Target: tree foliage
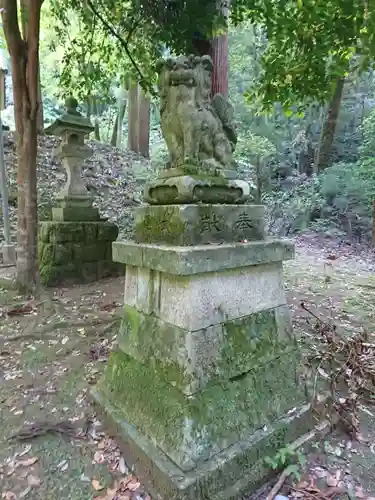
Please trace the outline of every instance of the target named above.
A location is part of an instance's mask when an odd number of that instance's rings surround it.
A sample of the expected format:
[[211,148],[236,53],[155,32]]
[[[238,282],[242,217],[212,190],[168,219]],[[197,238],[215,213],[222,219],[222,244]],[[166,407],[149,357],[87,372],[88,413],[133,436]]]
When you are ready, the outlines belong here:
[[285,108],[291,108],[307,98],[323,102],[331,96],[337,79],[347,76],[351,63],[353,69],[364,70],[373,64],[375,52],[375,10],[371,2],[338,0],[233,0],[232,5],[232,21],[236,24],[246,19],[261,26],[268,41],[267,46],[262,55],[260,80],[248,92],[249,99],[255,99],[262,108],[270,109],[275,102],[282,102]]

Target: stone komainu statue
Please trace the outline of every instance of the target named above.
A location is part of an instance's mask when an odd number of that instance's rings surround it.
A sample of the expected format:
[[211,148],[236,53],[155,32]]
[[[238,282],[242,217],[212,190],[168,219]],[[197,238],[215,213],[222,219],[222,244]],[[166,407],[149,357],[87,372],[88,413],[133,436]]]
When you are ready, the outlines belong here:
[[232,156],[237,140],[236,128],[233,116],[234,112],[233,107],[221,94],[217,94],[211,100],[211,87],[213,63],[209,56],[198,57],[194,56],[182,57],[159,60],[156,67],[159,77],[160,108],[162,132],[168,148],[170,156],[167,168],[172,168],[184,165],[201,165],[206,170],[212,173],[216,171],[230,168],[233,161]]

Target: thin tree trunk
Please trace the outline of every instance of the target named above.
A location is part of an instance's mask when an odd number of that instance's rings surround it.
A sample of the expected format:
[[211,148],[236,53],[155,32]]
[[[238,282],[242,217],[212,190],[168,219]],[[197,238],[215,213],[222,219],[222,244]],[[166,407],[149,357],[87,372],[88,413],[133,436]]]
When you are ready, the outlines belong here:
[[16,142],[18,162],[17,181],[18,186],[17,257],[17,280],[20,286],[27,289],[31,289],[38,285],[37,238],[37,201],[36,178],[38,95],[39,47],[40,13],[42,0],[23,0],[21,8],[22,22],[24,26],[27,20],[27,27],[23,31],[25,39],[21,35],[18,22],[17,0],[3,0],[1,12],[5,37],[11,58],[16,132]]
[[[211,46],[211,53],[213,64],[212,84],[211,91],[213,97],[216,93],[220,93],[227,97],[229,88],[228,76],[229,66],[229,54],[228,33],[226,32],[213,38]],[[227,1],[228,6],[223,9],[223,14],[227,20],[230,1]],[[219,2],[219,8],[221,8],[221,2]]]
[[92,112],[94,115],[94,134],[95,140],[99,142],[101,141],[100,132],[100,126],[98,116],[98,110],[97,101],[95,96],[91,96],[90,98],[92,106],[91,105]]
[[146,158],[150,157],[149,151],[150,129],[150,99],[146,96],[142,90],[140,90],[139,101],[139,153]]
[[116,147],[117,141],[118,128],[119,114],[117,110],[114,125],[112,130],[112,134],[110,144],[114,147]]
[[42,91],[40,73],[40,68],[39,66],[38,73],[38,104],[37,125],[37,129],[39,134],[43,134],[44,132],[44,115],[43,102]]
[[87,111],[86,115],[88,119],[91,119],[92,110],[91,107],[91,99],[89,95],[86,100]]
[[337,120],[339,115],[345,80],[344,78],[338,78],[333,95],[329,103],[328,109],[325,121],[322,128],[320,138],[315,164],[315,171],[319,173],[319,172],[332,165],[332,149],[336,130]]
[[226,33],[221,35],[214,38],[212,42],[212,54],[213,64],[212,85],[211,90],[213,97],[216,93],[220,93],[227,97],[228,95],[229,84],[228,81],[228,34]]
[[139,151],[139,118],[138,95],[138,84],[132,82],[129,87],[128,102],[128,150],[138,153]]
[[123,125],[126,109],[127,103],[127,99],[123,99],[119,102],[118,106],[118,110],[117,119],[118,117],[117,127],[116,148],[121,148],[122,143],[123,129]]

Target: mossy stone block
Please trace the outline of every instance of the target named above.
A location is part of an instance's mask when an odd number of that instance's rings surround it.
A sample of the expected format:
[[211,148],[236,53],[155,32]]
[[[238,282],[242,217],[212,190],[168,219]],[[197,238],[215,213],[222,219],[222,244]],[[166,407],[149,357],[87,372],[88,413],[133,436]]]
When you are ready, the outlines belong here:
[[160,447],[181,469],[186,471],[194,468],[196,464],[209,459],[225,448],[278,418],[292,408],[297,407],[305,401],[306,395],[297,380],[295,356],[290,352],[264,365],[259,365],[249,372],[240,377],[207,387],[193,396],[186,396],[166,380],[156,366],[149,366],[141,363],[119,350],[111,354],[104,376],[98,389],[108,398],[109,402],[117,407],[125,420],[134,425]]
[[46,221],[40,223],[41,232],[41,236],[42,240],[52,243],[79,242],[85,242],[84,229],[82,223],[70,222],[64,222]]
[[43,243],[49,243],[50,241],[50,234],[52,225],[51,221],[42,221],[44,222],[39,222],[38,233],[38,241],[42,242]]
[[201,245],[190,247],[184,247],[172,245],[159,245],[143,243],[136,243],[132,241],[117,241],[112,243],[113,260],[129,265],[163,272],[174,275],[193,275],[203,273],[220,271],[277,262],[294,258],[294,244],[288,241],[275,239],[267,239],[263,241],[214,245]]
[[274,456],[279,449],[293,443],[294,440],[312,429],[315,424],[314,416],[308,404],[264,427],[220,452],[212,459],[199,464],[192,470],[187,472],[182,471],[153,441],[124,419],[122,411],[114,404],[110,402],[105,392],[99,391],[94,387],[92,394],[100,418],[118,438],[121,450],[127,463],[134,464],[134,472],[153,497],[165,500],[236,500],[250,494],[270,476],[270,469],[263,460],[267,456]]
[[189,331],[171,324],[158,318],[153,314],[145,314],[130,306],[125,304],[118,340],[119,349],[143,363],[153,367],[170,383],[189,396],[204,387],[239,376],[260,365],[265,365],[289,352],[297,359],[298,354],[296,340],[277,319],[280,315],[278,310],[286,306],[259,312],[246,317],[230,321],[196,331]]
[[109,278],[107,277],[116,276],[124,276],[125,272],[125,266],[118,263],[116,263],[111,260],[102,260],[97,262],[98,268],[98,279]]
[[100,222],[98,225],[98,241],[108,242],[112,242],[116,240],[118,235],[118,228],[116,224],[109,222]]
[[85,262],[81,264],[80,269],[80,275],[83,283],[84,282],[92,282],[97,280],[98,278],[98,262]]
[[55,265],[59,266],[63,266],[67,265],[71,263],[73,258],[73,249],[71,244],[67,243],[63,244],[58,244],[54,245],[54,250],[53,261]]
[[62,283],[69,284],[73,284],[77,282],[77,269],[73,263],[58,266],[58,265],[46,263],[40,265],[40,279],[42,284],[46,286],[57,286]]
[[39,261],[41,264],[51,262],[53,262],[54,258],[55,249],[55,245],[54,245],[50,243],[45,243],[39,239],[38,244],[38,255]]
[[85,244],[94,244],[98,239],[98,228],[100,224],[100,221],[99,223],[95,222],[89,223],[91,222],[86,222],[83,224],[85,237],[84,240]]
[[52,207],[52,219],[59,222],[66,221],[80,222],[85,221],[99,221],[100,217],[98,209],[93,207],[82,207],[77,206],[73,207]]
[[109,246],[107,242],[99,241],[98,240],[97,244],[85,245],[84,250],[84,256],[83,258],[84,262],[98,262],[103,260],[106,258],[107,248]]
[[192,205],[167,205],[138,207],[135,212],[135,241],[142,243],[165,243],[177,245],[196,245],[214,243],[264,240],[265,236],[265,224],[264,220],[265,210],[264,206],[258,205],[224,205],[196,204]]

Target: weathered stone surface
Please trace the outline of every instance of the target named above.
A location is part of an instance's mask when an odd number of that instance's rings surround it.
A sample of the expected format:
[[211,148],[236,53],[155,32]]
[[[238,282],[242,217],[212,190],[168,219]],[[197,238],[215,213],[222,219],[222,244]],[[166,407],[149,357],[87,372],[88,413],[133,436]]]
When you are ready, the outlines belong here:
[[59,222],[66,221],[78,221],[76,222],[85,221],[99,221],[100,217],[99,212],[97,208],[89,207],[52,207],[52,219]]
[[123,266],[112,262],[112,243],[118,235],[118,229],[116,225],[108,222],[67,222],[47,221],[40,223],[39,228],[38,253],[39,254],[41,282],[47,286],[55,286],[63,283],[70,284],[94,281],[112,275],[117,275],[123,272]]
[[286,240],[266,239],[267,240],[244,243],[213,245],[205,245],[189,247],[166,245],[141,244],[130,241],[117,241],[113,243],[113,260],[125,264],[159,271],[175,275],[188,275],[225,270],[288,260],[294,258],[294,245]]
[[[155,363],[151,365],[141,363],[121,351],[112,353],[98,389],[109,402],[120,410],[123,419],[136,426],[138,430],[157,444],[159,448],[183,470],[188,471],[205,461],[210,459],[216,454],[248,436],[260,428],[271,423],[289,410],[306,402],[303,385],[299,384],[297,376],[298,350],[285,352],[275,359],[263,364],[258,364],[246,374],[208,386],[193,396],[186,396],[165,379],[165,371]],[[176,370],[172,364],[170,371]]]
[[170,156],[167,168],[175,168],[187,163],[201,166],[199,171],[214,174],[231,167],[233,161],[233,153],[237,140],[236,125],[234,119],[234,108],[224,96],[217,94],[211,100],[211,86],[213,63],[209,56],[200,57],[192,55],[187,57],[183,56],[161,60],[157,64],[160,105],[161,128]]
[[57,155],[62,161],[62,163],[67,173],[67,180],[65,185],[57,195],[56,200],[56,205],[52,210],[52,219],[56,221],[97,221],[100,219],[98,210],[92,207],[93,199],[89,193],[82,178],[81,171],[84,160],[93,154],[91,148],[84,144],[84,139],[85,135],[91,132],[94,128],[89,119],[83,116],[77,111],[78,103],[76,99],[72,98],[68,98],[66,102],[66,113],[60,117],[50,126],[46,130],[46,134],[61,136],[63,140],[58,149]]
[[12,266],[16,264],[16,249],[14,245],[10,244],[3,244],[1,248],[2,256],[2,261],[4,265],[12,265]]
[[125,304],[135,307],[140,311],[154,315],[173,325],[189,330],[196,330],[221,323],[230,320],[247,316],[253,313],[277,307],[286,303],[281,263],[271,263],[216,272],[178,276],[162,273],[159,277],[158,273],[142,268],[127,266],[125,288]]
[[139,207],[135,212],[135,241],[142,243],[166,243],[181,246],[214,243],[263,240],[265,236],[265,224],[264,219],[265,207],[261,205],[230,205],[218,204],[214,205],[204,204],[191,204],[189,205],[160,205]]
[[175,177],[167,177],[159,178],[146,184],[144,192],[144,200],[153,205],[159,205],[196,203],[217,204],[221,203],[226,204],[242,204],[249,200],[250,196],[250,187],[248,183],[244,181],[233,179],[228,179],[223,176],[206,176],[201,174],[197,175],[192,174]]
[[106,423],[120,439],[119,442],[126,461],[134,466],[134,472],[152,495],[161,500],[203,500],[207,499],[224,500],[235,500],[254,491],[270,474],[270,470],[263,460],[267,456],[273,456],[280,449],[313,428],[315,424],[313,413],[308,405],[275,421],[266,428],[262,427],[249,436],[222,451],[211,459],[199,465],[192,471],[184,472],[146,436],[139,431],[136,427],[125,420],[122,412],[107,396],[107,392],[94,390],[92,394],[98,410]]
[[180,328],[158,318],[153,314],[145,314],[130,306],[125,305],[118,343],[119,349],[146,365],[160,371],[167,381],[187,395],[192,395],[207,385],[240,376],[259,365],[269,363],[287,352],[295,355],[296,343],[289,325],[282,318],[290,314],[287,306],[266,310],[240,318],[193,331]]

